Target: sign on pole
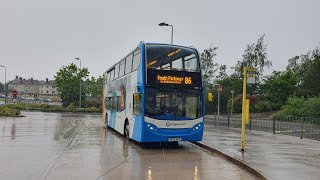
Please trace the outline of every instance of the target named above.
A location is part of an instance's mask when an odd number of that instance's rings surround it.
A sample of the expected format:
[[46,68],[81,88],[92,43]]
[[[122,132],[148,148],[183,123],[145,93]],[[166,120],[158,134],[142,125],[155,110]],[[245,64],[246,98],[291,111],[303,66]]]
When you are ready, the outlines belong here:
[[256,75],[256,72],[254,71],[251,71],[247,72],[247,84],[255,84],[256,82],[256,77],[255,79]]
[[223,90],[223,85],[221,84],[220,83],[217,87],[217,91],[220,92],[224,91]]
[[13,97],[16,97],[18,94],[19,93],[15,90],[13,90],[12,93]]

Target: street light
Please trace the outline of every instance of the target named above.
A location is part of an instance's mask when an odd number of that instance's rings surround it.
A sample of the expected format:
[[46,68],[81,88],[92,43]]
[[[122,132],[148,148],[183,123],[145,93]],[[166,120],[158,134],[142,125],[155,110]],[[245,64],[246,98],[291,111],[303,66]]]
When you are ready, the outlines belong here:
[[75,58],[75,59],[80,61],[80,87],[79,101],[79,109],[81,109],[81,98],[82,94],[81,93],[82,85],[81,84],[82,84],[81,80],[82,78],[81,65],[81,59],[79,58]]
[[173,44],[173,25],[170,25],[164,22],[163,22],[158,25],[160,26],[171,26],[172,30],[171,37],[171,44]]
[[2,65],[0,65],[0,67],[4,67],[5,69],[5,104],[7,104],[7,89],[6,76],[6,66]]
[[234,90],[231,90],[232,100],[230,101],[232,101],[231,105],[232,103],[231,108],[231,117],[233,113],[233,106],[234,100],[233,96],[234,94]]

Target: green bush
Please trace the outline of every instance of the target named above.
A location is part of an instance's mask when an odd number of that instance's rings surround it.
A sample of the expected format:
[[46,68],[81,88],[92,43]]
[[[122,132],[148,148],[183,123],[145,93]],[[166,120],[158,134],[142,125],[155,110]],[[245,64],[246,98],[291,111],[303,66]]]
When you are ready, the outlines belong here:
[[[27,106],[27,110],[32,110],[48,112],[82,112],[93,113],[97,113],[101,112],[101,106],[99,107],[90,107],[79,109],[78,106],[77,106],[72,103],[68,106],[65,109],[63,106],[59,105],[40,104],[36,103],[16,103],[15,106],[18,111],[19,109],[19,114],[20,112],[20,110],[26,110],[26,106]],[[5,107],[9,109],[13,109],[14,105],[15,104],[8,104],[10,105],[3,106],[1,107]]]
[[4,106],[0,106],[0,116],[12,116],[10,117],[20,116],[21,113],[20,110],[11,108],[9,107]]
[[320,97],[315,97],[313,98],[308,98],[305,103],[304,109],[304,113],[308,116],[316,117],[320,117]]
[[314,117],[320,117],[320,97],[316,97],[310,98],[305,99],[305,98],[304,98],[293,97],[289,98],[286,104],[286,105],[283,106],[281,111],[279,112],[278,116],[295,116]]
[[86,108],[82,109],[82,112],[98,113],[101,112],[101,108],[91,107]]
[[101,100],[95,100],[93,99],[89,100],[89,99],[85,101],[85,106],[88,107],[92,107],[101,108]]
[[268,112],[273,110],[273,103],[272,103],[269,101],[258,101],[254,106],[254,111],[257,112],[261,113],[262,112]]

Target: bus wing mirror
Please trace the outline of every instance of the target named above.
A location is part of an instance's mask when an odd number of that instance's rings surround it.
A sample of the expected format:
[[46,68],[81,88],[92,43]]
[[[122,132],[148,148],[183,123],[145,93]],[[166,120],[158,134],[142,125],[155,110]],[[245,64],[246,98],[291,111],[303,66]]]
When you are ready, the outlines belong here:
[[140,92],[140,86],[138,84],[136,87],[136,92]]

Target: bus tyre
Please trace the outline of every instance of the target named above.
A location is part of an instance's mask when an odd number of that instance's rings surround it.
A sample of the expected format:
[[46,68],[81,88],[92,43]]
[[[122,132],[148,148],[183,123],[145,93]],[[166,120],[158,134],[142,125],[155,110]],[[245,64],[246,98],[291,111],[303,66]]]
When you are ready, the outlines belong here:
[[174,141],[172,142],[168,142],[168,146],[173,147],[178,147],[179,146],[179,142],[178,141]]
[[129,140],[129,133],[130,127],[128,121],[126,121],[124,128],[124,135],[127,140]]

